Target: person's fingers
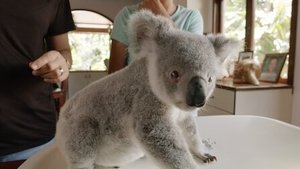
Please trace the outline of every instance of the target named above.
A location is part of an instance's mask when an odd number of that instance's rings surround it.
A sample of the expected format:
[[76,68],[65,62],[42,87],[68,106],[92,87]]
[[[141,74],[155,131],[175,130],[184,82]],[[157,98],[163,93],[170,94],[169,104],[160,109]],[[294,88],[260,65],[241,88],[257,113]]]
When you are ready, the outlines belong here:
[[45,82],[52,83],[56,83],[64,81],[69,76],[69,72],[68,69],[65,69],[61,68],[56,71],[46,74],[41,77],[43,77]]
[[61,76],[60,78],[52,79],[44,79],[45,82],[50,83],[58,83],[63,81],[63,79]]
[[57,51],[51,51],[47,52],[40,57],[36,60],[30,63],[29,66],[34,70],[35,70],[39,69],[47,64],[52,61],[58,58],[61,54]]
[[56,77],[58,78],[50,78],[52,77],[48,78],[44,78],[44,81],[48,83],[56,83],[64,81],[66,79],[67,79],[69,72],[67,71],[69,70],[65,71],[61,74],[61,76]]
[[62,68],[60,67],[54,70],[52,70],[52,71],[42,75],[41,77],[45,79],[56,79],[63,75],[64,73],[68,73]]
[[41,76],[50,72],[57,70],[60,66],[61,65],[60,62],[62,62],[58,59],[54,60],[46,64],[39,69],[35,70],[32,71],[33,75],[40,76]]
[[38,59],[31,63],[30,62],[30,67],[33,69],[32,74],[36,76],[39,76],[49,83],[55,83],[60,82],[64,80],[68,77],[69,73],[68,66],[64,58],[59,52],[55,51],[49,51],[43,55]]

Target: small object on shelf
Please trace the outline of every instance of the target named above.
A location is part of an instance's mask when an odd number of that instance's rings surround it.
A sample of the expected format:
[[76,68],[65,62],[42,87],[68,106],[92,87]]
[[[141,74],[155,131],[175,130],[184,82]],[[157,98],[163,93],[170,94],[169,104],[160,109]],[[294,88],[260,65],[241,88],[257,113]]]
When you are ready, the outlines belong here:
[[260,64],[252,59],[243,59],[241,60],[235,64],[235,68],[233,76],[233,82],[236,83],[249,83],[254,85],[258,85],[260,84],[259,80],[258,80],[260,76],[261,70]]
[[239,55],[238,62],[241,62],[242,60],[249,59],[253,59],[253,51],[242,51],[244,52],[240,52]]

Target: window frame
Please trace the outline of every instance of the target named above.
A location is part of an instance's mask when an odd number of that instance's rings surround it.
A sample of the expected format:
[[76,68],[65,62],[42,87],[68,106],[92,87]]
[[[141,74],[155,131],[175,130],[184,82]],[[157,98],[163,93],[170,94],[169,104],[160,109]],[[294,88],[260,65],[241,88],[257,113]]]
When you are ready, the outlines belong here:
[[[282,79],[281,78],[281,82],[285,82],[290,85],[293,86],[294,80],[294,71],[296,54],[296,46],[297,28],[298,6],[298,0],[292,0],[292,4],[290,32],[290,40],[289,45],[290,45],[288,53],[289,53],[288,77],[286,80]],[[244,50],[247,51],[253,51],[254,49],[254,45],[255,13],[255,0],[246,0],[246,16],[245,39],[245,43]],[[223,18],[225,10],[224,5],[224,0],[213,0],[213,23],[212,27],[213,29],[213,33],[221,33],[223,32],[223,28],[224,18]]]

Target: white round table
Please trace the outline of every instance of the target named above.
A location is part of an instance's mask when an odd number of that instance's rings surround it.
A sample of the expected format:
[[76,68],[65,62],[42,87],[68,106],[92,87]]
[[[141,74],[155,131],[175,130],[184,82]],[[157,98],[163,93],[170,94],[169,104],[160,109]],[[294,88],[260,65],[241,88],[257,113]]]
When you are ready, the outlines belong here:
[[[198,126],[202,139],[210,143],[211,147],[210,152],[218,158],[218,161],[214,163],[201,165],[200,168],[207,169],[300,169],[300,128],[280,121],[268,118],[255,116],[213,116],[197,117]],[[55,144],[53,144],[45,148],[35,155],[30,158],[21,165],[18,169],[66,169],[66,164],[63,157],[59,151]],[[126,166],[121,167],[120,169],[158,169],[151,161],[143,158]]]

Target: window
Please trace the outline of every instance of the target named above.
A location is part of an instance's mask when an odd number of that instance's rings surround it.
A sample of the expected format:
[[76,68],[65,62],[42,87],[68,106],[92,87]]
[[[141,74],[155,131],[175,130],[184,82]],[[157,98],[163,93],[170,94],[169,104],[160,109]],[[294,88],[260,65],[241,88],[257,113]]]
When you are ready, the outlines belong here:
[[246,13],[246,4],[245,0],[229,0],[225,1],[225,8],[226,14],[224,20],[225,20],[224,25],[224,33],[229,37],[231,37],[241,39],[245,39],[245,35],[246,19],[245,21]]
[[[254,42],[255,44],[254,51],[256,54],[257,59],[261,62],[267,53],[285,53],[289,52],[290,31],[291,19],[292,0],[283,0],[285,1],[279,0],[256,0],[255,17],[255,25]],[[284,68],[281,75],[282,78],[287,78],[288,66],[288,60],[287,60]]]
[[73,10],[72,12],[75,24],[76,24],[76,30],[69,33],[69,39],[73,60],[72,71],[84,71],[88,70],[97,71],[105,71],[107,70],[105,62],[109,59],[110,53],[110,32],[112,28],[112,22],[107,18],[97,13],[91,11],[81,10]]
[[[296,21],[297,9],[298,0],[221,0],[214,0],[215,6],[217,13],[223,21],[220,23],[224,23],[220,29],[216,29],[228,36],[237,38],[245,41],[245,50],[254,50],[254,56],[258,61],[262,62],[266,53],[272,53],[289,52],[289,58],[286,63],[281,75],[282,78],[289,78],[289,84],[292,84],[293,74],[293,67],[295,51],[295,39],[292,38],[296,33],[296,23],[292,20]],[[288,77],[288,72],[292,74]]]

